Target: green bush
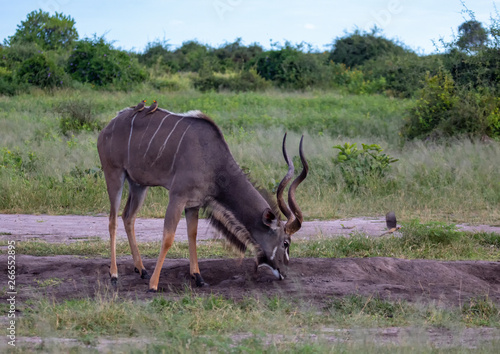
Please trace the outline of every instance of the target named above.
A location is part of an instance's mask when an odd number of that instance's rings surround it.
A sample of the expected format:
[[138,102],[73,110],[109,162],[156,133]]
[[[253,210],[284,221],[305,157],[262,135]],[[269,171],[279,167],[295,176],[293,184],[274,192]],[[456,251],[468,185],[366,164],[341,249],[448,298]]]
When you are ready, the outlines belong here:
[[258,56],[254,64],[258,74],[265,79],[271,81],[278,87],[296,89],[303,89],[314,86],[320,86],[328,81],[329,77],[325,77],[326,66],[322,64],[317,54],[302,52],[300,47],[293,47],[287,42],[284,47],[278,50],[273,50],[265,52]]
[[270,83],[266,80],[258,75],[256,71],[251,69],[250,71],[243,71],[235,75],[228,76],[218,75],[211,73],[207,75],[200,75],[200,77],[196,78],[193,83],[195,88],[203,92],[206,91],[218,91],[225,90],[237,92],[254,91],[264,90],[270,87]]
[[350,191],[356,191],[361,187],[365,186],[371,181],[375,180],[379,181],[385,177],[390,168],[390,165],[399,160],[382,153],[383,149],[379,145],[375,144],[370,145],[362,144],[363,149],[359,150],[356,143],[352,144],[346,143],[343,145],[336,145],[333,147],[339,150],[337,157],[333,159],[334,164],[338,165],[347,187]]
[[370,33],[363,32],[356,30],[355,32],[344,37],[336,39],[332,46],[332,50],[329,55],[328,59],[336,63],[344,64],[348,67],[352,67],[364,64],[367,61],[375,58],[392,54],[397,55],[402,55],[408,52],[406,49],[390,40],[378,35],[376,29]]
[[343,64],[337,64],[333,62],[330,62],[331,77],[331,86],[346,89],[349,93],[356,94],[367,94],[380,93],[384,91],[386,86],[386,81],[384,77],[379,77],[368,80],[364,72],[359,69],[352,69],[347,67]]
[[435,76],[427,75],[424,88],[419,91],[417,103],[409,110],[406,121],[401,131],[402,135],[408,139],[421,138],[436,138],[466,135],[472,137],[480,137],[487,136],[495,138],[500,137],[500,99],[496,96],[494,91],[484,88],[457,87],[449,73],[441,71]]
[[16,94],[22,87],[14,81],[13,75],[11,71],[5,67],[0,67],[0,95],[5,95],[12,96]]
[[462,310],[463,321],[468,325],[481,326],[491,326],[499,322],[500,316],[500,311],[494,303],[487,297],[475,297],[471,298],[463,305]]
[[451,110],[457,102],[458,98],[455,94],[455,84],[450,74],[446,72],[441,71],[436,75],[431,76],[429,73],[425,80],[425,86],[419,92],[418,99],[415,105],[409,110],[409,114],[406,122],[402,130],[402,135],[409,139],[428,137],[442,122],[448,120]]
[[129,53],[119,50],[114,49],[111,44],[106,42],[103,37],[99,38],[95,37],[92,39],[87,38],[77,42],[68,60],[66,69],[76,81],[87,82],[97,86],[105,86],[113,84],[116,87],[126,89],[129,84],[144,81],[147,77],[145,72],[139,66],[136,59]]
[[16,75],[18,81],[45,88],[52,88],[58,86],[62,86],[64,82],[64,71],[51,60],[42,53],[33,56],[22,63],[19,68]]
[[23,175],[27,173],[32,172],[36,169],[36,164],[38,160],[37,155],[33,152],[23,152],[18,148],[13,149],[1,148],[0,151],[0,172],[4,170],[10,169],[15,171]]
[[428,74],[435,75],[438,73],[442,65],[442,61],[440,55],[419,56],[414,53],[407,53],[398,55],[393,54],[375,58],[364,63],[361,69],[367,79],[373,81],[379,79],[385,79],[385,84],[384,88],[388,94],[392,96],[406,98],[411,97],[420,89],[424,88],[425,79]]
[[104,128],[104,123],[100,121],[96,118],[97,108],[93,101],[89,100],[81,100],[76,99],[72,100],[64,101],[57,106],[56,105],[56,110],[61,116],[59,123],[59,127],[62,133],[66,135],[70,133],[75,133],[81,131],[98,131]]

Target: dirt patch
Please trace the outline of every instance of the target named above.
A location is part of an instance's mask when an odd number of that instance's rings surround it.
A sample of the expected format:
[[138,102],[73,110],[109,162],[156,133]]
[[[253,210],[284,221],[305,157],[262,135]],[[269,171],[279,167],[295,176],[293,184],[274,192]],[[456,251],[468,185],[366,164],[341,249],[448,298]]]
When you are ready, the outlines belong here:
[[[209,287],[195,288],[189,274],[189,261],[185,259],[165,259],[159,285],[161,296],[175,298],[182,295],[188,286],[196,293],[221,295],[228,298],[239,299],[249,296],[255,297],[279,295],[324,306],[335,298],[353,294],[379,297],[390,300],[405,300],[411,302],[434,302],[441,306],[459,306],[474,296],[487,296],[494,302],[500,305],[500,262],[412,260],[389,258],[346,258],[338,259],[292,258],[287,278],[280,282],[264,271],[255,272],[254,259],[202,259],[199,263],[202,274]],[[121,299],[150,299],[159,295],[147,293],[148,282],[135,273],[131,256],[118,258],[119,283],[116,289],[109,284],[109,258],[69,256],[39,257],[16,254],[16,303],[21,311],[27,300],[47,296],[58,300],[91,297],[101,294],[117,293]],[[0,239],[23,241],[31,239],[68,243],[80,240],[100,238],[108,241],[108,217],[27,215],[0,215]],[[359,218],[321,222],[306,222],[296,238],[309,239],[361,233],[378,237],[385,229],[384,218]],[[358,337],[364,342],[367,334],[377,343],[401,344],[421,334],[422,329],[402,328],[368,329],[346,329],[324,328],[319,334],[309,338],[290,338],[283,336],[282,341],[295,341],[320,339],[335,342],[350,341]],[[457,334],[449,333],[444,329],[425,329],[422,337],[436,347],[461,346],[473,348],[480,344],[500,338],[498,329],[480,328],[465,330]],[[162,219],[138,219],[136,227],[138,242],[159,241],[163,223]],[[211,239],[215,234],[205,221],[201,219],[198,239]],[[500,232],[500,227],[459,225],[466,231]],[[185,222],[181,220],[176,237],[177,242],[187,242]],[[157,259],[144,259],[145,266],[152,273]],[[119,239],[126,240],[125,232],[120,224]],[[33,340],[34,345],[43,339],[23,338],[23,343]],[[102,348],[115,347],[115,343],[105,343],[101,340]],[[2,278],[7,284],[7,267],[3,267]],[[0,264],[7,264],[7,254],[0,256]],[[75,340],[69,339],[68,345],[75,345]],[[55,343],[61,343],[61,338],[56,338]],[[6,304],[6,294],[1,301]]]
[[[447,262],[428,260],[409,260],[388,258],[330,259],[292,259],[288,277],[283,281],[275,281],[273,276],[263,272],[255,273],[253,259],[200,259],[200,267],[203,277],[212,286],[194,290],[201,293],[215,293],[234,298],[250,296],[281,294],[310,300],[320,303],[332,298],[350,294],[377,295],[389,299],[402,299],[410,301],[439,301],[444,304],[457,305],[472,296],[487,295],[495,302],[500,303],[500,262],[464,261]],[[41,293],[61,298],[94,296],[96,292],[109,290],[109,259],[71,256],[37,257],[17,254],[16,259],[17,274],[16,283],[20,299],[29,299]],[[51,242],[71,242],[87,238],[98,238],[108,240],[108,219],[104,216],[96,217],[90,216],[0,215],[0,239],[25,241],[34,238]],[[331,237],[357,232],[378,237],[384,230],[386,224],[382,218],[361,218],[321,222],[311,221],[304,224],[297,238]],[[192,285],[189,275],[189,262],[185,259],[166,259],[159,284],[162,292],[174,294]],[[139,278],[134,269],[131,257],[121,257],[119,261],[119,293],[125,297],[146,298],[154,296],[146,293],[148,282]],[[158,240],[163,226],[163,219],[138,219],[136,224],[138,242]],[[214,238],[214,232],[205,221],[201,219],[198,239]],[[176,241],[187,241],[185,222],[180,221]],[[144,265],[152,273],[156,259],[145,259]],[[500,227],[475,227],[490,232],[500,232]],[[0,255],[0,264],[7,264],[6,255]],[[118,237],[126,239],[122,224]],[[3,274],[8,274],[4,266]]]
[[[288,277],[282,281],[277,281],[270,275],[260,271],[255,274],[254,259],[200,259],[200,270],[211,287],[195,288],[189,276],[189,261],[184,259],[165,259],[159,285],[160,291],[173,296],[183,292],[186,286],[193,286],[194,291],[201,294],[217,294],[230,298],[240,299],[246,296],[278,295],[310,301],[321,305],[336,297],[354,294],[369,296],[377,295],[382,298],[394,300],[400,299],[423,302],[436,301],[443,305],[459,305],[471,297],[485,295],[495,302],[500,304],[500,262],[458,261],[452,262],[425,260],[409,260],[389,258],[368,258],[318,259],[292,259]],[[17,272],[16,283],[20,302],[42,295],[46,295],[60,299],[93,296],[99,293],[112,291],[109,278],[109,259],[71,256],[41,257],[18,255],[16,259]],[[121,257],[118,261],[119,279],[118,292],[123,298],[146,299],[157,295],[146,293],[149,281],[140,279],[134,268],[131,257]],[[151,272],[157,260],[145,259],[144,264]],[[7,264],[7,255],[0,255],[0,264]]]

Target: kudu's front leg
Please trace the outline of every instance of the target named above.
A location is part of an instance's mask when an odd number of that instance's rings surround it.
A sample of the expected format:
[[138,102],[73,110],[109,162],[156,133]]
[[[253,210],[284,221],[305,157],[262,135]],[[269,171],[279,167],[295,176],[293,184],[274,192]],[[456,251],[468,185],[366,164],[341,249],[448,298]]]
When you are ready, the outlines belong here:
[[174,242],[175,232],[185,205],[186,201],[174,197],[171,192],[170,199],[165,216],[163,236],[160,253],[153,273],[150,279],[149,288],[148,292],[156,292],[158,288],[159,279],[164,260],[168,251]]
[[188,238],[189,245],[190,265],[190,274],[195,281],[197,287],[209,286],[203,279],[200,272],[198,264],[196,244],[197,232],[198,226],[199,208],[189,208],[185,210]]

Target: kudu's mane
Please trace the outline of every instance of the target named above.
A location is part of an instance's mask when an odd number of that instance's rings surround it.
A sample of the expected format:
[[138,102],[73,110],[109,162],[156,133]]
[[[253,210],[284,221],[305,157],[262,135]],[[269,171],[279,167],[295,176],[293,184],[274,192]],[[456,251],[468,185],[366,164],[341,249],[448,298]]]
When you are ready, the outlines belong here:
[[[251,234],[247,228],[241,223],[232,211],[212,197],[208,197],[203,206],[211,226],[215,228],[235,249],[243,255],[246,251],[249,244],[256,250],[258,255],[260,252],[260,247],[257,242],[253,239]],[[257,186],[251,181],[250,181],[253,187],[259,192],[269,205],[274,214],[280,219],[280,214],[277,202],[269,192]]]

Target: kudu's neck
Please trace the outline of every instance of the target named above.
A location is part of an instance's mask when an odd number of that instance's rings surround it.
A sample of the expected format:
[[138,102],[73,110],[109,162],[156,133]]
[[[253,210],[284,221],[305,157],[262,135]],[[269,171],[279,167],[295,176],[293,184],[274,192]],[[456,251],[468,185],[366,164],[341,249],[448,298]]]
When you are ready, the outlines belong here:
[[251,232],[256,226],[261,224],[262,215],[266,208],[270,208],[269,204],[248,179],[236,162],[234,162],[226,168],[225,174],[219,175],[217,179],[218,187],[218,194],[215,199],[223,205]]

